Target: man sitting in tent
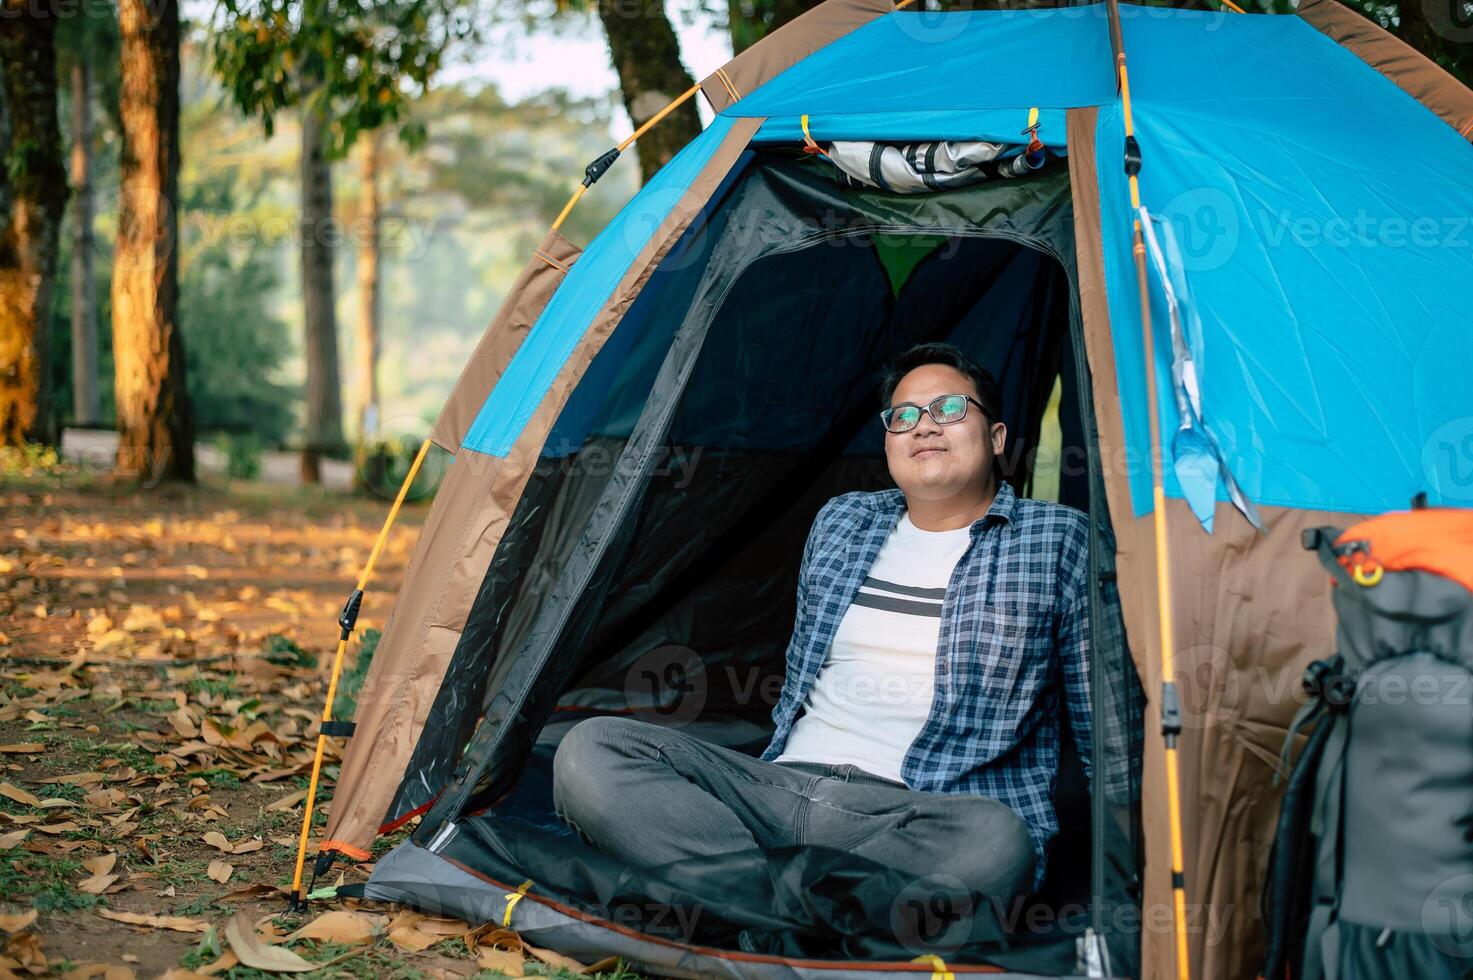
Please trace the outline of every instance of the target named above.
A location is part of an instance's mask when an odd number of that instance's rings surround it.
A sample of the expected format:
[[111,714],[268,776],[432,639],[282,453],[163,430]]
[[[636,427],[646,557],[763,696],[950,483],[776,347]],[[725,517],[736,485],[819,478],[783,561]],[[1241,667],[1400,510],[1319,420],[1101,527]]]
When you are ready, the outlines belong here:
[[786,679],[773,715],[777,728],[761,759],[627,716],[582,721],[564,738],[555,758],[555,798],[559,814],[592,845],[643,867],[739,850],[799,845],[830,847],[918,876],[945,873],[992,900],[1008,902],[1041,883],[1048,843],[1058,828],[1052,801],[1059,763],[1063,707],[1083,760],[1090,759],[1091,724],[1088,676],[1087,518],[1071,507],[1019,498],[997,472],[1007,430],[999,418],[1000,389],[992,376],[955,347],[932,342],[905,351],[886,375],[882,395],[887,464],[898,490],[845,493],[828,501],[815,518],[802,558],[795,629],[787,653]]

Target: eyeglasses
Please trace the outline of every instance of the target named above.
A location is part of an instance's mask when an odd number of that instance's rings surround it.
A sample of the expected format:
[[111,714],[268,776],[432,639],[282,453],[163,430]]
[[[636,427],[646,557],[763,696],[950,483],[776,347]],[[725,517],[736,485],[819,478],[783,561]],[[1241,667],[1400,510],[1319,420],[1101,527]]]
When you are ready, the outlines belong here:
[[976,399],[964,394],[941,395],[923,408],[912,404],[904,404],[882,410],[881,418],[886,430],[892,433],[902,433],[914,429],[919,422],[923,411],[930,415],[933,421],[939,425],[953,424],[962,420],[966,417],[968,403],[974,404],[986,415],[987,409]]

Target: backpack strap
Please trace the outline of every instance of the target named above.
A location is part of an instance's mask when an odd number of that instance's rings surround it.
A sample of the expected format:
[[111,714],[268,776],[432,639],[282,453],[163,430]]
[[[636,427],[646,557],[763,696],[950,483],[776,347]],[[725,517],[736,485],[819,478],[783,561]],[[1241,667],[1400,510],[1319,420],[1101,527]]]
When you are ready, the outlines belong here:
[[1348,714],[1336,711],[1326,723],[1332,726],[1326,742],[1316,782],[1315,801],[1311,816],[1310,831],[1315,843],[1313,902],[1306,934],[1304,967],[1302,975],[1307,980],[1322,977],[1326,980],[1338,980],[1340,960],[1340,929],[1338,920],[1344,771],[1344,762],[1350,727]]
[[1322,565],[1340,585],[1348,588],[1358,585],[1340,561],[1334,543],[1343,533],[1341,529],[1326,526],[1303,530],[1301,540],[1306,550],[1315,551]]

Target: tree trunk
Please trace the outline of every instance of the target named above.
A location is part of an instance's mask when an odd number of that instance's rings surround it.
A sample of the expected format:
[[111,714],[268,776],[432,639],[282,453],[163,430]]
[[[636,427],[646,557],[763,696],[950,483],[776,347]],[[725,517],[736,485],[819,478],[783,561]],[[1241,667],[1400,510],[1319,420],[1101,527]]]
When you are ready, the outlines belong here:
[[728,23],[734,54],[738,54],[777,29],[808,10],[819,5],[824,0],[728,0]]
[[117,422],[120,438],[115,466],[118,476],[152,483],[166,476],[185,481],[194,480],[194,434],[186,381],[182,335],[176,318],[177,300],[180,36],[178,0],[120,0],[118,7],[121,64],[119,101],[121,125],[120,204],[111,289]]
[[91,183],[92,138],[91,71],[86,59],[77,59],[71,71],[73,113],[71,157],[72,216],[71,312],[73,420],[79,424],[96,425],[101,417],[98,383],[98,343],[96,317],[93,299],[94,249]]
[[49,394],[49,304],[67,192],[57,111],[55,48],[56,22],[48,7],[17,0],[4,0],[0,10],[0,85],[9,131],[0,165],[1,198],[9,201],[0,230],[0,446],[16,446],[28,441],[55,444],[57,435]]
[[358,262],[357,266],[359,310],[355,348],[357,373],[356,384],[358,429],[360,441],[367,438],[377,428],[380,409],[377,370],[380,340],[381,312],[379,259],[380,255],[380,215],[379,174],[381,135],[377,130],[365,134],[362,153],[362,201],[359,225]]
[[304,343],[306,358],[306,428],[300,475],[304,484],[321,484],[320,455],[339,451],[343,444],[339,362],[335,316],[335,297],[333,267],[333,244],[339,235],[333,219],[331,169],[325,138],[328,121],[324,105],[308,94],[302,116],[301,185],[301,269],[304,300]]
[[[663,0],[599,0],[598,13],[608,40],[613,65],[619,78],[624,105],[636,128],[663,108],[695,83],[681,61],[678,39],[664,9]],[[643,183],[701,131],[701,122],[693,99],[686,102],[649,131],[635,144]]]
[[1460,0],[1404,0],[1399,6],[1397,32],[1404,41],[1466,83],[1470,82],[1470,71],[1473,67],[1473,24]]

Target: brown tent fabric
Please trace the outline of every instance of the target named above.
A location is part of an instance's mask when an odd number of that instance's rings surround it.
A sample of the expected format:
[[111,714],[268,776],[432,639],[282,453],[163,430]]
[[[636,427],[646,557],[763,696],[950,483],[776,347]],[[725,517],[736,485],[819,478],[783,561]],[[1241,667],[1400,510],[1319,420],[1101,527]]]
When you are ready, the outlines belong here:
[[758,42],[701,81],[702,90],[714,110],[720,112],[781,72],[824,46],[894,9],[892,0],[831,0],[809,10]]
[[[459,452],[437,497],[405,576],[405,582],[386,626],[359,699],[357,729],[344,757],[322,848],[363,859],[385,816],[453,654],[478,589],[548,435],[573,388],[657,266],[724,179],[763,120],[754,117],[736,122],[706,167],[671,210],[582,339],[507,456],[499,458],[467,450]],[[494,348],[487,361],[503,367],[512,354],[503,345],[521,342],[509,332],[482,343]],[[473,396],[467,386],[456,393],[468,403],[483,403],[495,378],[486,373],[487,387]],[[525,296],[518,296],[521,317],[537,315]],[[527,277],[542,283],[541,272]],[[549,288],[541,306],[553,295]]]
[[[1332,653],[1334,627],[1328,579],[1300,545],[1300,531],[1311,526],[1354,524],[1352,515],[1269,507],[1260,508],[1268,533],[1259,535],[1231,505],[1218,503],[1212,535],[1205,533],[1183,500],[1166,501],[1175,637],[1175,676],[1185,717],[1179,752],[1189,935],[1194,977],[1252,977],[1261,968],[1264,937],[1257,909],[1280,795],[1271,782],[1287,726],[1297,708],[1298,681],[1309,661]],[[1067,116],[1081,306],[1110,517],[1117,539],[1117,574],[1126,631],[1147,698],[1142,810],[1146,852],[1142,955],[1144,980],[1167,980],[1176,977],[1164,750],[1160,732],[1159,695],[1163,681],[1158,627],[1154,519],[1134,516],[1128,478],[1134,467],[1149,465],[1143,447],[1126,447],[1105,289],[1094,145],[1096,109],[1072,110]]]
[[438,445],[452,453],[458,450],[480,407],[571,266],[581,253],[581,249],[566,240],[555,230],[550,230],[514,283],[462,372],[431,432],[430,438]]
[[1473,92],[1431,60],[1356,11],[1335,0],[1301,0],[1296,12],[1304,20],[1380,72],[1467,138],[1473,141]]

